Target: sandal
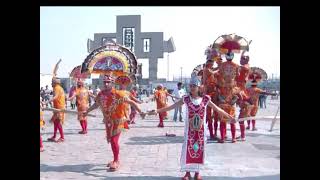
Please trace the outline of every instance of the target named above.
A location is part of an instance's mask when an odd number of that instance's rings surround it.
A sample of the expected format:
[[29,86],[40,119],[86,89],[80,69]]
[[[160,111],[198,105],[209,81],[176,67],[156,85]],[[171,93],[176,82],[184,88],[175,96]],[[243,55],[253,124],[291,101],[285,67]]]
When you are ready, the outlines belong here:
[[202,178],[199,173],[195,173],[195,175],[194,179],[197,180],[202,180]]
[[187,172],[183,178],[182,176],[182,180],[191,180],[192,177],[191,176],[190,171],[188,174]]
[[110,171],[117,171],[119,169],[120,165],[121,164],[117,161],[113,161],[110,165]]
[[51,137],[51,138],[46,139],[50,142],[56,142],[55,137]]
[[56,142],[58,143],[63,142],[64,142],[64,138],[59,138]]
[[111,162],[108,162],[106,166],[109,167],[110,167],[113,162],[114,161],[109,161]]

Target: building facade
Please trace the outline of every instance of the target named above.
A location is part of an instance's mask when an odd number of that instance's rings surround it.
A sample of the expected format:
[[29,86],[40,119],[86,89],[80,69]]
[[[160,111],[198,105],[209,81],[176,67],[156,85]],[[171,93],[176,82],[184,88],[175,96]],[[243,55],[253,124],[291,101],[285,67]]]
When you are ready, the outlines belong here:
[[[174,43],[172,38],[166,41],[163,40],[163,32],[141,32],[141,15],[121,15],[116,17],[116,33],[94,33],[94,40],[88,39],[87,44],[87,48],[89,53],[93,51],[93,50],[102,46],[108,42],[114,42],[122,45],[132,50],[137,58],[149,59],[149,79],[145,81],[153,82],[158,80],[157,76],[158,68],[158,59],[163,58],[163,54],[166,52],[170,53],[175,51]],[[138,67],[139,74],[137,75],[138,81],[142,82],[142,64],[140,63]]]

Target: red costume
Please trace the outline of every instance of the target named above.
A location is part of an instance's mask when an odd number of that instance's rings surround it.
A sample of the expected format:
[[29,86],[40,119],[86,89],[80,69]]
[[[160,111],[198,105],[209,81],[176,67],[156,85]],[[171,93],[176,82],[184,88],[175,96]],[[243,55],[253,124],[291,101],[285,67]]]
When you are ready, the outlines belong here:
[[[241,90],[237,86],[237,81],[239,81],[245,77],[245,70],[237,64],[231,61],[234,57],[234,53],[240,53],[242,49],[244,51],[249,51],[249,45],[248,41],[244,38],[240,36],[233,34],[229,34],[227,35],[223,35],[218,37],[215,41],[212,47],[218,49],[221,53],[225,55],[227,61],[219,64],[218,92],[218,100],[219,106],[229,114],[235,117],[235,107],[234,105],[239,98],[241,98]],[[225,138],[226,132],[226,120],[223,118],[220,124],[220,128],[221,138],[219,142],[223,143]],[[232,136],[232,143],[236,142],[236,130],[235,123],[230,123]]]
[[[235,80],[238,75],[239,77],[239,65],[231,61],[233,57],[228,59],[226,60],[228,61],[221,63],[221,64],[219,68],[218,91],[218,103],[220,108],[221,108],[229,114],[233,116],[235,116],[235,107],[234,105],[237,99],[237,93],[235,88],[236,86]],[[226,119],[222,119],[220,123],[220,130],[221,138],[219,142],[223,143],[226,137]],[[232,138],[232,142],[236,142],[236,130],[235,123],[230,123],[231,129]]]

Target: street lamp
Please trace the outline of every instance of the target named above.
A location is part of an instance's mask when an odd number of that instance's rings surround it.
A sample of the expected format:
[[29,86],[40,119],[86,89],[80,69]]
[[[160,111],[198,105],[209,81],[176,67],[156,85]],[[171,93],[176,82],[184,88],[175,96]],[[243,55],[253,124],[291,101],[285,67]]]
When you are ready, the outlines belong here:
[[181,69],[180,82],[182,82],[182,67],[180,67]]

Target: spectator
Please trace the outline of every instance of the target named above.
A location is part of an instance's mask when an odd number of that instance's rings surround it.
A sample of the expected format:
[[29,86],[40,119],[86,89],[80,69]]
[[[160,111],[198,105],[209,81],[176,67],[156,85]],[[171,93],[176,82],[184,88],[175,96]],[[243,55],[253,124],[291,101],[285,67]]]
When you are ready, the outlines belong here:
[[[178,84],[177,82],[177,87],[173,92],[173,96],[180,98],[182,98],[185,94],[186,96],[186,92],[182,87],[183,84],[180,81]],[[173,121],[177,122],[177,115],[179,111],[179,121],[182,122],[183,122],[182,117],[182,106],[179,106],[174,109],[174,114]],[[173,102],[175,102],[179,100],[179,99],[172,98]]]
[[45,89],[44,91],[43,87],[41,87],[40,92],[40,96],[42,100],[42,103],[45,99]]

